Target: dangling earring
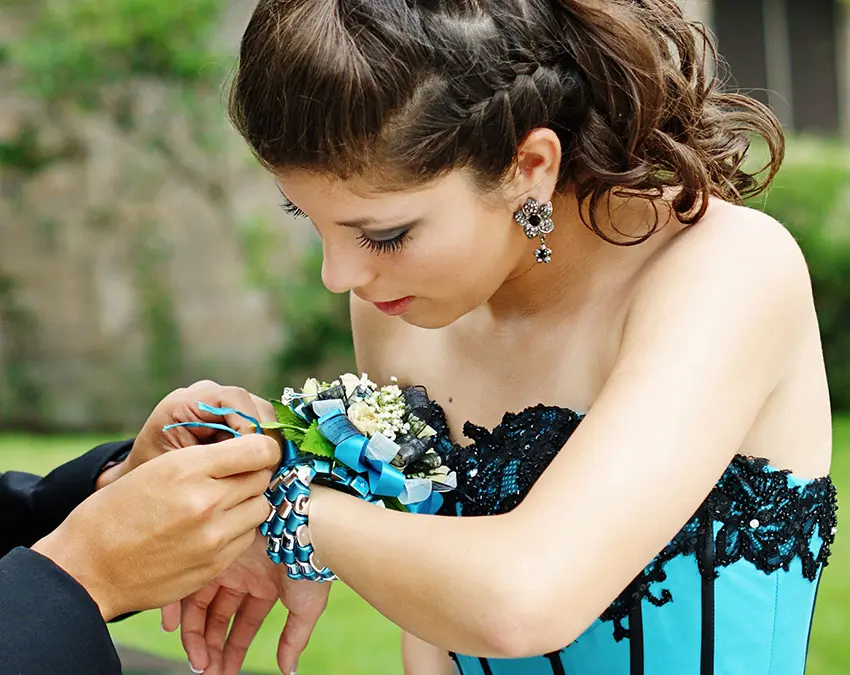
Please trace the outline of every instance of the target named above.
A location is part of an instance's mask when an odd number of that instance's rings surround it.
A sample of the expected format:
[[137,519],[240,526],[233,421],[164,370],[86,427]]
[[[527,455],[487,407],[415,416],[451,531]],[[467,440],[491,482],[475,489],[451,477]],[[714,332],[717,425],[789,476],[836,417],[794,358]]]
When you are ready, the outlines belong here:
[[553,211],[553,206],[551,201],[541,204],[533,198],[529,198],[521,209],[514,214],[515,221],[523,227],[526,235],[529,239],[540,238],[541,246],[535,250],[535,257],[538,263],[550,263],[552,252],[546,245],[546,236],[554,231],[554,224],[551,218]]

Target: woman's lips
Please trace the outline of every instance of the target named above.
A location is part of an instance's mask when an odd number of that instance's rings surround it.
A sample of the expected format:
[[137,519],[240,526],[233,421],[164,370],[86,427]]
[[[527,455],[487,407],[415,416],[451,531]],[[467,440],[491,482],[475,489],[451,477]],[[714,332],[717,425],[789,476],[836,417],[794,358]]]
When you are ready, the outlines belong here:
[[376,302],[374,303],[377,308],[384,313],[391,316],[398,316],[405,313],[415,298],[412,296],[408,296],[403,298],[387,302]]

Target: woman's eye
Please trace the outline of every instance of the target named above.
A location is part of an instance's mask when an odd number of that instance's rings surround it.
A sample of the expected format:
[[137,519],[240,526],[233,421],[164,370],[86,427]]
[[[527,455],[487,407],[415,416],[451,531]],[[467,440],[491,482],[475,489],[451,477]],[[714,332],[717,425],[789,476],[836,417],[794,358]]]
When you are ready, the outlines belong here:
[[362,247],[366,248],[375,253],[382,254],[394,253],[402,250],[408,241],[410,236],[410,231],[406,230],[392,238],[383,240],[372,239],[361,233],[358,237],[358,242]]
[[295,217],[302,218],[307,218],[307,214],[289,200],[284,197],[284,201],[280,205],[284,212]]

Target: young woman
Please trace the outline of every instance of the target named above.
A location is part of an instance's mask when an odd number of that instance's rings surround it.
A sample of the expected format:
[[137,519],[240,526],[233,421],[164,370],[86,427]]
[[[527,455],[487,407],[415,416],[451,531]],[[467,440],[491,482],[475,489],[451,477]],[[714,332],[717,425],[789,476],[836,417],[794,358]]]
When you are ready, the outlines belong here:
[[[759,102],[720,91],[705,31],[684,18],[675,0],[260,0],[243,40],[232,100],[232,119],[284,194],[287,211],[308,217],[323,241],[323,282],[331,293],[350,293],[357,365],[374,380],[424,385],[445,411],[448,462],[458,470],[457,498],[440,518],[388,512],[326,488],[312,487],[308,532],[323,563],[403,630],[408,674],[620,674],[803,673],[816,586],[835,532],[835,494],[829,478],[832,418],[807,268],[793,237],[779,224],[741,202],[765,189],[781,163],[784,142],[776,118]],[[234,673],[272,594],[252,591],[237,572],[184,604],[183,631],[194,667]],[[286,603],[309,617],[283,637],[279,665],[290,672],[327,586],[291,581],[269,565]],[[752,136],[764,139],[770,159],[763,175],[744,163]],[[226,620],[237,614],[228,645]]]

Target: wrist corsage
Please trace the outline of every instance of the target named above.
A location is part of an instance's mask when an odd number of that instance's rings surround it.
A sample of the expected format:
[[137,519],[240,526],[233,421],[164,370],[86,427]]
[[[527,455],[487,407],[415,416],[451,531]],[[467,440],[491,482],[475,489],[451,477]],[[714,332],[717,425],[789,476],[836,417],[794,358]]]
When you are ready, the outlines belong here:
[[262,424],[263,429],[278,429],[285,438],[281,467],[275,474],[266,493],[272,508],[268,519],[259,529],[267,541],[267,554],[273,562],[286,565],[290,578],[328,581],[337,578],[316,556],[311,544],[307,527],[310,484],[316,483],[344,491],[376,505],[397,510],[429,514],[436,513],[442,504],[442,493],[456,488],[456,478],[433,448],[435,432],[428,424],[432,405],[423,387],[400,388],[395,382],[380,387],[363,375],[359,377],[349,373],[329,383],[309,378],[301,390],[286,388],[280,401],[273,401],[278,421]]

